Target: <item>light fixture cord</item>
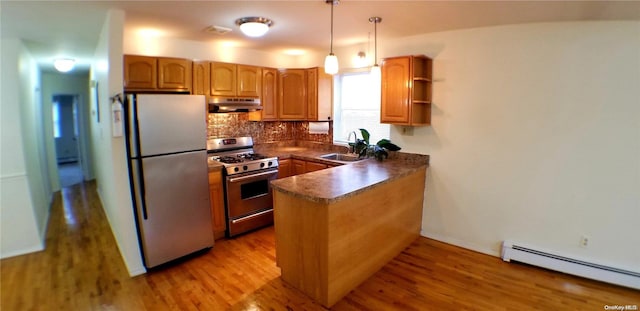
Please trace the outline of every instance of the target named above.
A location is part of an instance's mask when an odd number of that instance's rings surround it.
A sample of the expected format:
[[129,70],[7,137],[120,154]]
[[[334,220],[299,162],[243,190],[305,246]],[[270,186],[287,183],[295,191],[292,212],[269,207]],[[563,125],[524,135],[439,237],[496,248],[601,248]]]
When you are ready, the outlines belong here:
[[374,59],[374,64],[375,66],[379,65],[377,63],[377,21],[374,20]]
[[331,28],[330,37],[330,54],[333,54],[333,13],[334,3],[336,3],[332,0],[331,3],[331,25],[330,30]]

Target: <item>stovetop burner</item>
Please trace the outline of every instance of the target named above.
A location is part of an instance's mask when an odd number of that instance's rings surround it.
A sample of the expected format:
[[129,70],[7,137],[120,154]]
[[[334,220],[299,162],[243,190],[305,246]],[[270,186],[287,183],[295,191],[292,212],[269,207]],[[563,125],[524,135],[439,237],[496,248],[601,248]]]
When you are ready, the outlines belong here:
[[240,163],[244,160],[241,158],[229,156],[225,156],[223,157],[218,157],[220,158],[213,157],[213,159],[219,161],[223,163]]
[[223,163],[227,175],[243,174],[255,171],[257,172],[269,169],[277,169],[278,162],[276,157],[270,157],[253,152],[253,142],[251,137],[239,137],[235,138],[212,139],[207,142],[209,159]]
[[222,156],[218,157],[214,156],[213,159],[219,161],[223,163],[242,163],[242,162],[258,160],[264,159],[268,158],[265,156],[260,154],[250,153],[246,153],[242,154],[232,155]]
[[266,156],[259,154],[251,153],[253,154],[249,154],[241,155],[242,158],[249,160],[258,160],[267,158]]

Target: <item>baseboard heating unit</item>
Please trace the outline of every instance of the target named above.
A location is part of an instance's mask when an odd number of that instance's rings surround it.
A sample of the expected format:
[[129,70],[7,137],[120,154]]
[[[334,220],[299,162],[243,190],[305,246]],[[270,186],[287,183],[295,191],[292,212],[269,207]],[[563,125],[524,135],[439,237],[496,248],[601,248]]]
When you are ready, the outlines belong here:
[[601,281],[631,288],[640,289],[640,273],[616,268],[587,262],[557,255],[523,246],[508,240],[504,240],[502,247],[502,252],[501,256],[504,261],[515,261],[533,265],[565,273]]

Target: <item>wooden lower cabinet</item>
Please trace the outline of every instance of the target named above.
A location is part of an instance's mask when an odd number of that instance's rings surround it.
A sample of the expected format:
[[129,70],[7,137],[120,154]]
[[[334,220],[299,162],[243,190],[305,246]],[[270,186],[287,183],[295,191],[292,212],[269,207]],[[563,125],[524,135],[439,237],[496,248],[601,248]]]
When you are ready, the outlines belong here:
[[292,159],[290,163],[290,175],[288,176],[293,176],[307,173],[324,169],[334,166],[312,161],[307,161],[299,159]]
[[278,179],[287,177],[292,176],[291,163],[291,159],[282,159],[278,161]]
[[281,269],[281,277],[283,281],[306,294],[324,306],[329,308],[346,295],[378,271],[419,237],[422,220],[426,169],[413,171],[406,176],[355,191],[341,200],[315,201],[277,189],[273,190],[276,250],[276,261]]
[[321,170],[328,168],[328,165],[322,163],[314,162],[307,161],[305,164],[305,173]]
[[209,184],[210,202],[212,222],[214,239],[218,239],[225,236],[226,227],[225,214],[222,173],[220,170],[209,172]]
[[306,161],[297,159],[293,159],[292,162],[292,168],[291,166],[292,175],[297,175],[306,173]]

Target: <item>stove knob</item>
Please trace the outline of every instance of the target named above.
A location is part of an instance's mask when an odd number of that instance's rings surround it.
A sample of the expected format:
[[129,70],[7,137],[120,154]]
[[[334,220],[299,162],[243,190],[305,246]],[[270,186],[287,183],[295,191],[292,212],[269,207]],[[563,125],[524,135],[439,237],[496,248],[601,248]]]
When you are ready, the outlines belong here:
[[[265,163],[260,163],[260,167],[263,168],[265,165]],[[270,164],[270,163],[269,162],[269,164]]]
[[268,162],[268,166],[272,166],[273,163],[270,161]]
[[244,165],[246,166],[243,166],[243,170],[246,170],[244,171],[248,170],[248,166]]
[[235,172],[238,172],[239,170],[238,166],[237,168],[236,166],[234,169]]

